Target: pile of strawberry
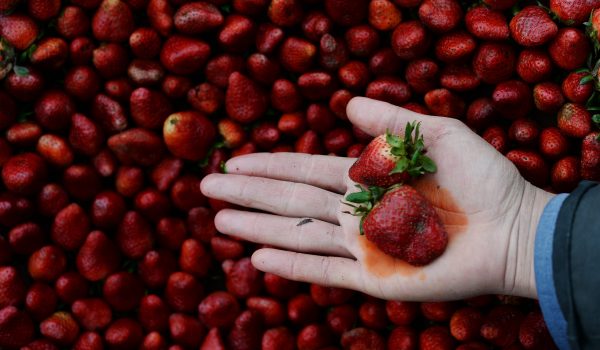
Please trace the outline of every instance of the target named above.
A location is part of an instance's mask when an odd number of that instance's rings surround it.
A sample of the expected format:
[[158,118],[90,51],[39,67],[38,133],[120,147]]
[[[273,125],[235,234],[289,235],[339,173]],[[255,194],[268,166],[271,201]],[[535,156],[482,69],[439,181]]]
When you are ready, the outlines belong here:
[[198,186],[204,175],[217,172],[228,157],[259,151],[325,153],[356,157],[371,138],[348,123],[344,107],[353,96],[364,95],[423,113],[460,118],[511,160],[531,183],[556,191],[569,191],[581,179],[600,180],[599,120],[598,71],[595,61],[600,23],[600,0],[553,0],[540,6],[533,1],[483,0],[481,4],[444,0],[1,0],[0,7],[0,155],[2,186],[0,199],[0,349],[138,349],[365,349],[538,349],[554,347],[536,303],[519,298],[484,296],[463,301],[435,303],[384,302],[352,291],[297,283],[253,269],[248,258],[256,246],[218,234],[213,223],[214,213],[228,204],[203,197]]

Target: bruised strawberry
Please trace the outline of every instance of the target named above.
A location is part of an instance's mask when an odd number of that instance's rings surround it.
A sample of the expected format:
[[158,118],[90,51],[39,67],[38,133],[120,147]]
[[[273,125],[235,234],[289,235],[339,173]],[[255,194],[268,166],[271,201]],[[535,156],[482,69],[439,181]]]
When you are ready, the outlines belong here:
[[420,333],[419,338],[419,348],[422,350],[449,350],[455,348],[455,341],[446,327],[440,326],[431,326]]
[[252,45],[256,29],[253,22],[249,18],[235,14],[234,14],[227,17],[221,30],[218,35],[218,41],[227,52],[235,52],[240,53],[248,49]]
[[544,80],[550,77],[553,67],[552,62],[547,53],[541,50],[527,49],[521,52],[517,60],[516,70],[518,74],[525,82],[532,83],[536,83]]
[[418,304],[413,302],[393,301],[387,301],[386,306],[386,312],[389,319],[393,324],[401,326],[408,326],[414,321],[418,314],[419,309]]
[[42,335],[56,343],[65,346],[69,345],[75,342],[80,329],[77,323],[73,318],[69,312],[57,312],[45,320],[40,325],[40,331]]
[[572,102],[581,104],[585,104],[587,100],[591,97],[594,88],[591,79],[590,81],[591,76],[586,72],[572,72],[563,80],[562,85],[562,91],[567,99]]
[[2,169],[2,179],[7,189],[13,193],[29,195],[38,192],[42,187],[47,173],[46,166],[42,158],[33,153],[23,153],[10,158],[5,163]]
[[205,64],[211,51],[209,45],[202,41],[193,38],[181,36],[171,36],[163,45],[160,54],[160,60],[162,64],[166,69],[175,74],[185,75],[193,73],[201,69]]
[[531,88],[526,84],[518,80],[510,80],[499,84],[496,86],[492,95],[494,106],[503,118],[514,119],[525,117],[531,110],[533,106],[533,100]]
[[[285,27],[290,27],[299,24],[303,17],[303,12],[301,3],[297,0],[272,0],[269,5],[267,14],[272,23],[278,26]],[[238,0],[234,2],[234,6],[237,4],[249,3],[249,1]],[[257,7],[253,12],[260,12],[261,8],[257,6]],[[262,0],[259,2],[267,3],[267,0]]]
[[487,42],[480,45],[478,50],[475,55],[472,63],[473,69],[483,82],[490,84],[497,84],[510,78],[514,72],[516,60],[515,52],[513,47],[507,44],[501,43]]
[[191,312],[195,310],[202,299],[203,288],[199,281],[193,276],[184,272],[176,272],[170,275],[165,290],[165,298],[167,302],[175,311],[182,312]]
[[591,130],[591,115],[584,106],[573,103],[566,103],[560,110],[557,117],[558,121],[558,127],[565,135],[573,137],[582,138],[586,136]]
[[27,16],[19,14],[12,14],[5,16],[0,16],[0,36],[13,47],[17,50],[21,51],[27,49],[37,38],[39,31],[38,27],[33,19]]
[[347,62],[349,54],[345,44],[341,38],[336,38],[329,34],[326,34],[321,37],[319,49],[319,65],[325,69],[333,71],[338,69]]
[[425,95],[424,100],[428,109],[435,115],[446,117],[458,117],[463,115],[465,108],[465,103],[461,97],[446,89],[442,87],[442,89],[431,90]]
[[134,128],[125,131],[113,136],[108,139],[108,145],[123,164],[138,164],[144,166],[154,165],[160,161],[164,152],[164,146],[161,138],[154,133],[148,130],[140,128]]
[[481,336],[489,342],[498,346],[506,346],[511,344],[518,338],[519,326],[520,323],[523,318],[523,314],[517,307],[509,305],[501,305],[493,308],[485,317],[480,332]]
[[409,101],[412,95],[410,88],[405,82],[399,79],[391,77],[384,77],[372,81],[367,87],[365,95],[367,97],[397,105],[401,105]]
[[586,37],[583,31],[575,28],[561,28],[558,32],[553,41],[549,44],[548,49],[550,55],[554,63],[559,67],[566,70],[573,70],[584,66],[591,51],[591,45],[589,41]]
[[76,266],[80,274],[90,281],[98,281],[103,279],[117,270],[120,264],[120,255],[114,243],[105,234],[100,231],[92,231],[87,237],[85,242],[78,252],[76,259]]
[[594,181],[598,181],[600,178],[600,144],[599,137],[600,133],[596,132],[592,132],[586,136],[583,140],[581,150],[581,174],[582,178]]
[[191,316],[179,313],[174,313],[169,318],[169,324],[170,336],[173,342],[189,347],[195,347],[199,346],[204,336],[205,330],[197,319]]
[[139,323],[132,319],[128,318],[122,318],[113,322],[106,331],[104,335],[104,339],[107,345],[112,349],[120,350],[131,349],[137,349],[143,340],[143,331]]
[[451,90],[460,92],[474,90],[479,86],[481,82],[479,78],[471,69],[471,68],[465,65],[447,65],[442,71],[440,77],[440,83],[442,87]]
[[250,310],[246,310],[237,317],[233,326],[229,333],[227,341],[229,346],[228,348],[232,350],[248,350],[260,348],[262,337],[262,329],[263,325],[259,314]]
[[463,14],[460,3],[455,0],[424,0],[420,6],[418,12],[420,20],[430,29],[435,32],[447,32],[457,27],[461,20],[462,20]]
[[569,193],[577,186],[581,179],[580,168],[580,161],[577,157],[571,156],[567,156],[557,161],[553,166],[551,170],[551,182],[553,190],[559,193]]
[[542,8],[538,6],[527,6],[520,11],[517,15],[513,17],[510,23],[510,28],[512,37],[520,46],[530,47],[543,45],[555,37],[558,31],[558,26],[552,20],[546,11]]
[[129,311],[134,309],[139,305],[140,301],[144,294],[143,284],[137,276],[127,272],[118,272],[109,276],[108,276],[103,285],[103,297],[111,306],[116,311]]
[[392,330],[388,338],[388,349],[395,349],[404,350],[415,349],[417,348],[418,338],[415,329],[405,326],[398,326]]
[[364,20],[368,11],[368,0],[325,0],[325,9],[328,16],[337,24],[343,26],[350,26],[359,24]]
[[506,17],[500,12],[489,8],[485,6],[476,6],[469,9],[465,17],[465,24],[468,31],[476,37],[483,40],[505,40],[509,38],[510,32]]
[[539,187],[543,187],[547,183],[549,175],[549,171],[547,163],[544,160],[538,153],[531,151],[515,149],[507,153],[506,157],[513,162],[521,174],[526,180]]
[[264,91],[248,78],[237,72],[235,72],[229,76],[229,85],[226,92],[225,103],[227,114],[233,119],[241,123],[249,123],[258,119],[266,112],[267,106],[267,97]]
[[567,0],[550,0],[550,11],[556,15],[560,21],[569,26],[575,25],[579,25],[588,20],[591,11],[598,6],[598,2],[595,0],[573,1]]
[[417,21],[409,21],[407,22],[401,23],[397,26],[392,35],[391,42],[392,48],[398,57],[403,60],[411,60],[423,56],[430,46],[431,38],[427,30],[421,22]]
[[95,13],[92,22],[92,30],[95,38],[101,41],[114,42],[123,42],[127,40],[134,29],[134,19],[131,10],[127,4],[120,0],[104,0]]
[[18,306],[24,301],[26,290],[26,286],[19,272],[13,266],[4,266],[0,268],[0,307],[14,306]]
[[233,295],[229,293],[221,291],[217,291],[205,297],[198,306],[199,317],[203,324],[210,328],[215,327],[227,327],[232,325],[240,311],[239,304]]
[[[423,196],[410,186],[401,185],[384,193],[380,190],[375,193],[364,191],[349,195],[348,201],[355,201],[359,203],[367,203],[373,200],[381,200],[371,209],[358,209],[358,213],[364,213],[365,217],[362,222],[361,232],[381,250],[385,253],[408,262],[413,265],[425,265],[439,257],[445,250],[448,240],[448,235],[436,212]],[[415,226],[414,222],[421,223]]]
[[104,130],[111,134],[119,132],[127,128],[128,124],[127,117],[123,108],[120,103],[106,95],[100,94],[95,97],[92,106],[92,118],[101,125]]
[[565,99],[563,95],[559,86],[551,82],[546,82],[535,85],[533,91],[533,95],[534,103],[537,109],[544,112],[555,112],[564,105]]
[[477,46],[475,39],[470,34],[463,31],[456,31],[445,34],[439,38],[435,45],[435,54],[438,59],[444,62],[454,62],[463,61],[470,57],[471,57]]
[[386,348],[384,339],[378,333],[373,330],[365,328],[359,327],[350,330],[342,334],[341,341],[342,346],[347,349],[367,349],[382,350]]
[[559,129],[555,127],[544,128],[540,134],[539,145],[539,149],[542,154],[548,158],[555,159],[561,157],[567,153],[569,148],[569,143],[566,137],[562,135]]
[[26,345],[33,340],[35,331],[33,322],[26,312],[21,311],[13,306],[6,306],[0,310],[0,346],[10,349],[17,349]]
[[71,116],[75,111],[75,106],[71,98],[62,91],[55,90],[51,90],[44,93],[35,103],[34,107],[36,119],[41,126],[50,130],[59,130],[66,129],[69,125]]
[[213,114],[219,109],[220,109],[224,101],[224,94],[219,88],[209,83],[203,83],[191,89],[187,92],[187,101],[194,109],[207,114]]

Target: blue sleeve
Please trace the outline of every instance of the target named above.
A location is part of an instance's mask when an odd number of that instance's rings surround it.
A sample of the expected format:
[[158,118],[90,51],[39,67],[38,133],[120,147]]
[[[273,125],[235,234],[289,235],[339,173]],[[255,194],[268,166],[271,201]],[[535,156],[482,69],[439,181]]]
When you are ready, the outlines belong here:
[[556,196],[547,204],[541,217],[538,225],[535,242],[534,263],[535,276],[539,302],[545,321],[552,336],[557,346],[562,350],[566,350],[570,348],[568,344],[567,335],[567,324],[559,304],[554,284],[553,271],[553,244],[555,227],[560,208],[568,195],[566,194],[561,194]]

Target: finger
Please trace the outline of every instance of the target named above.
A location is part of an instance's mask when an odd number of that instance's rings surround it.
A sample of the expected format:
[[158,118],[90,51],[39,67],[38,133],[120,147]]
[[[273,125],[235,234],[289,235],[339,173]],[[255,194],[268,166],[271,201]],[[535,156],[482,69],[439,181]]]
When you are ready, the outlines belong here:
[[295,182],[299,182],[334,191],[341,193],[345,192],[344,176],[354,160],[347,158],[330,156],[293,153],[258,153],[241,156],[231,159],[226,163],[226,170],[230,173],[264,177]]
[[293,217],[307,217],[314,218],[337,224],[337,211],[342,196],[316,187],[304,184],[243,175],[225,174],[211,174],[204,178],[201,185],[202,192],[207,196],[244,206],[270,212],[275,214]]
[[319,285],[352,289],[357,290],[361,288],[360,277],[361,269],[356,261],[346,258],[321,256],[292,252],[281,250],[266,248],[257,250],[252,256],[252,262],[255,267],[260,270],[278,275],[288,279],[319,284]]
[[215,223],[218,230],[223,233],[233,235],[252,242],[272,245],[278,247],[295,251],[347,257],[352,257],[349,251],[344,247],[341,227],[322,221],[314,219],[299,219],[266,214],[232,210],[222,210],[215,216]]
[[407,123],[415,121],[421,122],[421,130],[426,134],[437,133],[441,125],[445,123],[448,118],[433,116],[429,116],[414,112],[388,103],[361,97],[355,97],[348,103],[347,110],[347,114],[351,122],[362,130],[371,135],[375,136],[383,134],[388,130],[394,133],[402,133]]

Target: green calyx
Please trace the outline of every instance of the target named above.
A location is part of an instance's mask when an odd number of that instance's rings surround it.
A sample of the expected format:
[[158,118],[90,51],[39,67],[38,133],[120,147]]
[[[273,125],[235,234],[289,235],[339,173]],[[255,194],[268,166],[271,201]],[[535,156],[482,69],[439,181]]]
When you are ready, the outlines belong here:
[[352,215],[361,217],[360,226],[360,234],[364,236],[363,223],[367,215],[379,201],[383,195],[389,190],[381,187],[372,186],[365,188],[357,184],[356,186],[360,191],[349,194],[344,199],[348,202],[343,203],[354,208],[354,212],[344,212]]
[[407,123],[405,130],[404,138],[390,133],[386,131],[386,141],[391,147],[391,153],[399,158],[394,169],[388,175],[406,172],[412,177],[416,177],[428,173],[432,173],[436,172],[437,168],[433,160],[425,155],[425,149],[423,136],[419,132],[420,123],[415,122],[411,123]]

